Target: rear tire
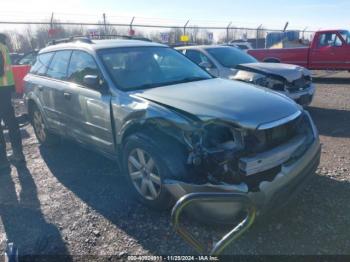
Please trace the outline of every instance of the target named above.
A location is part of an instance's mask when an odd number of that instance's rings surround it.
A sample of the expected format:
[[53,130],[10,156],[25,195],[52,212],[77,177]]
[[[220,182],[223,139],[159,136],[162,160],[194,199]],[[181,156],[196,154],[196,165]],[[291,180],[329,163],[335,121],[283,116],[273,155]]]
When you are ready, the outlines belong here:
[[45,124],[43,117],[40,111],[37,107],[38,106],[33,106],[33,108],[30,113],[31,123],[33,127],[36,136],[40,144],[44,146],[48,146],[48,147],[56,145],[60,143],[60,137],[49,132],[46,127]]
[[161,210],[169,209],[174,203],[174,201],[170,194],[164,187],[164,180],[167,178],[178,178],[182,176],[185,170],[184,153],[179,151],[177,145],[172,143],[158,141],[158,135],[157,138],[157,142],[155,141],[149,136],[142,133],[136,133],[126,138],[124,145],[123,156],[123,168],[127,178],[129,185],[137,199],[141,202],[154,209]]

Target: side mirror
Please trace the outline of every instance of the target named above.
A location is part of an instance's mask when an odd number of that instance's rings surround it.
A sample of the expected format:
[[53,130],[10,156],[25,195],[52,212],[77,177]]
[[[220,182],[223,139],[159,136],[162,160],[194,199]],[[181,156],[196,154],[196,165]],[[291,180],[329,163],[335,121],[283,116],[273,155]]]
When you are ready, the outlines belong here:
[[103,80],[97,75],[85,75],[83,81],[84,85],[86,85],[88,87],[92,88],[96,90],[103,91],[107,90],[106,86]]
[[98,88],[99,86],[99,77],[96,75],[87,75],[85,76],[84,77],[83,82],[86,86],[94,88]]
[[212,68],[212,64],[211,64],[208,62],[202,62],[198,65],[204,69],[211,69]]

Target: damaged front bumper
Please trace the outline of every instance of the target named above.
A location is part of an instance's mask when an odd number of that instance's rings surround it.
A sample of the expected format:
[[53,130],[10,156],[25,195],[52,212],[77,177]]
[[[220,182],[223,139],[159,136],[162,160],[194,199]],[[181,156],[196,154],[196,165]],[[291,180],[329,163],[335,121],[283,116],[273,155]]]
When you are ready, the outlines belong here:
[[[210,192],[225,193],[234,193],[246,196],[254,203],[257,209],[257,215],[264,213],[269,210],[282,206],[288,202],[292,195],[300,189],[315,172],[320,162],[320,150],[321,148],[317,132],[314,126],[314,132],[315,138],[313,142],[301,157],[293,161],[286,161],[280,165],[281,169],[272,181],[262,181],[259,185],[258,190],[249,190],[249,186],[243,182],[240,184],[227,184],[215,185],[210,183],[202,184],[195,184],[172,180],[165,180],[165,186],[172,196],[177,200],[181,199],[182,197],[191,193],[206,193]],[[236,202],[228,204],[226,203],[212,203],[201,202],[192,205],[187,211],[192,216],[202,221],[209,223],[226,224],[230,224],[234,222],[234,218],[239,216],[242,211],[242,205]]]
[[309,87],[300,91],[295,92],[285,91],[278,91],[281,93],[287,96],[292,99],[299,104],[303,106],[307,106],[310,105],[313,99],[315,92],[316,89],[314,84],[311,84]]

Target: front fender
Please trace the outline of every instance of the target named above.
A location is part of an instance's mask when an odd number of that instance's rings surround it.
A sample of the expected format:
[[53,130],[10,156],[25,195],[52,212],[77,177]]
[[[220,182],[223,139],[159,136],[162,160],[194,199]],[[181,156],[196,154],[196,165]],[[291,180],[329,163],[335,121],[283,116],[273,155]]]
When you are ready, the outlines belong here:
[[111,105],[117,146],[121,145],[125,136],[135,130],[142,130],[146,126],[154,126],[162,130],[171,129],[175,134],[177,130],[189,130],[195,128],[192,121],[180,113],[145,99],[127,95],[128,96],[122,96],[117,100],[116,98],[112,98]]

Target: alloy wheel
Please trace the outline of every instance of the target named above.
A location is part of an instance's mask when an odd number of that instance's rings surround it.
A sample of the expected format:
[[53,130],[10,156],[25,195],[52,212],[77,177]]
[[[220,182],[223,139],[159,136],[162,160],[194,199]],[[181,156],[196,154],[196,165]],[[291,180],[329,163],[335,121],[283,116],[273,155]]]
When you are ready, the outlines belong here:
[[128,158],[128,167],[129,175],[135,187],[140,194],[145,198],[149,200],[154,200],[160,195],[161,189],[162,184],[158,169],[153,158],[145,151],[139,148],[135,148],[137,149],[132,150]]

